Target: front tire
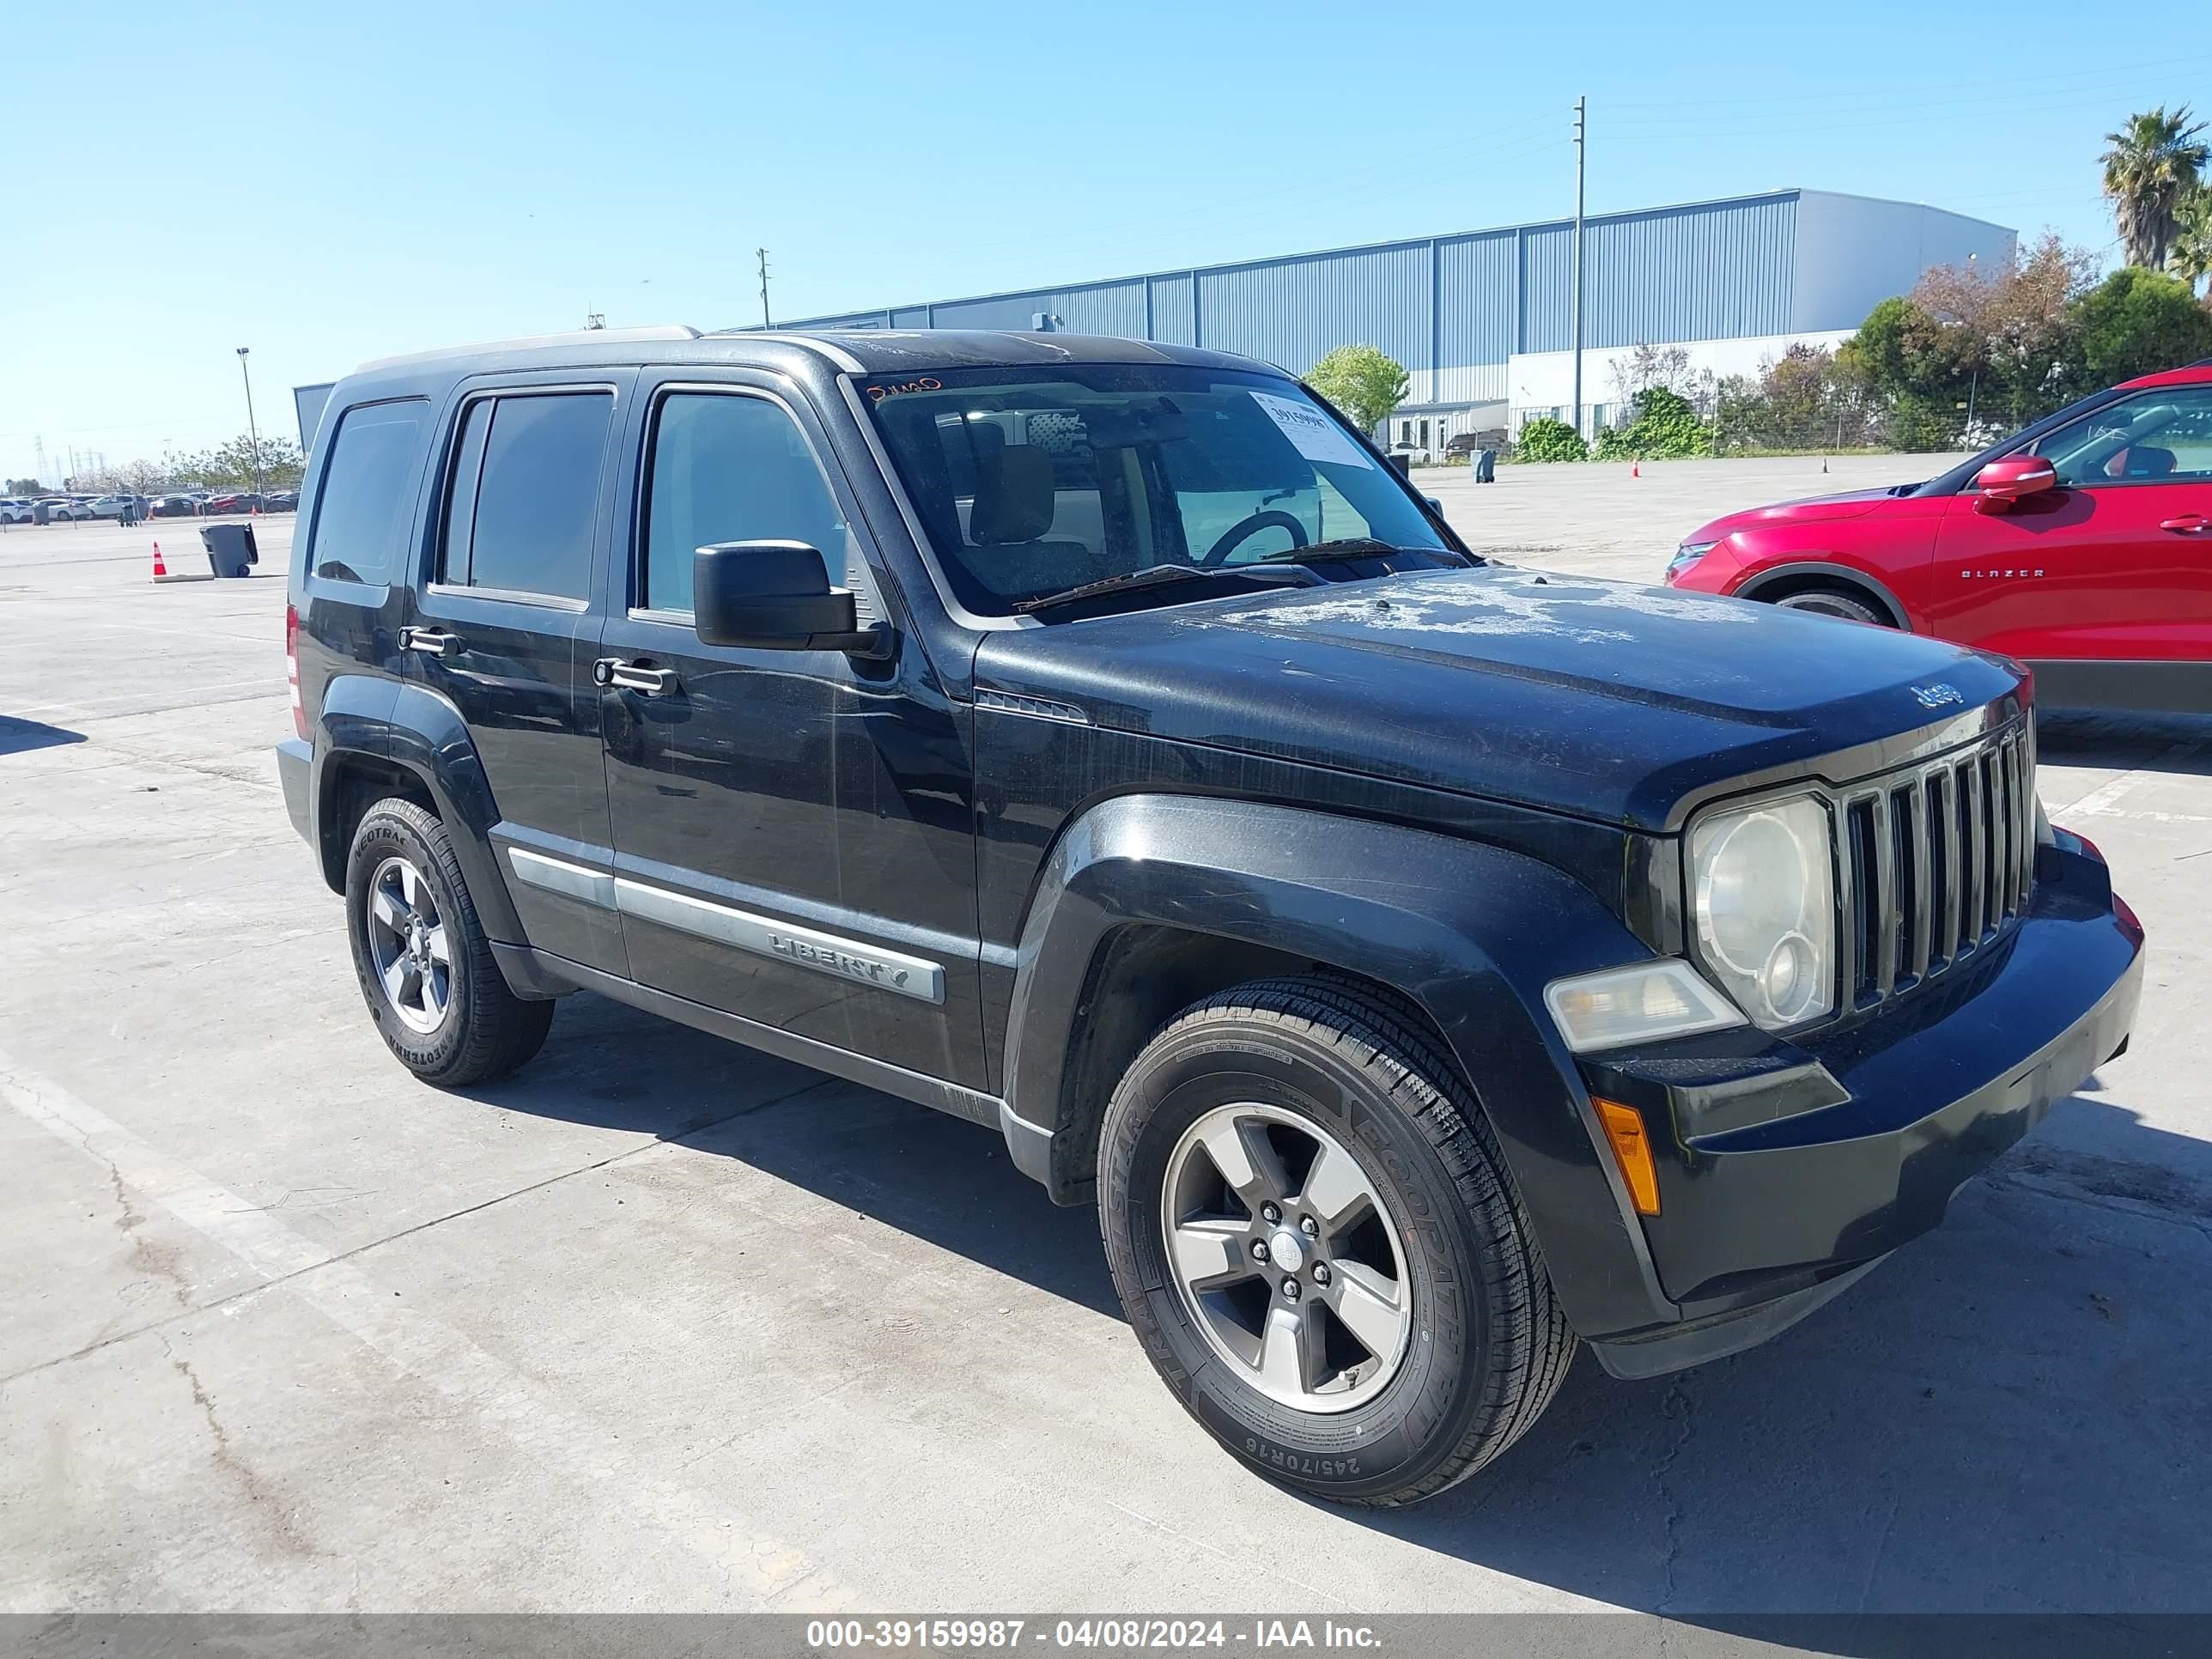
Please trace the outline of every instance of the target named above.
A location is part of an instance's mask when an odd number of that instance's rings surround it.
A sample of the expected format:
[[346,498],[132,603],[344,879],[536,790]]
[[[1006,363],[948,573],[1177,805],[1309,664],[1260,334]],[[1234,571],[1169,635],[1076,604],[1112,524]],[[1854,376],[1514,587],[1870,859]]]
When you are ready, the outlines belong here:
[[514,996],[501,974],[469,895],[447,832],[437,817],[412,801],[395,798],[379,800],[363,814],[356,829],[348,860],[345,892],[352,958],[373,1021],[392,1053],[417,1077],[438,1087],[458,1088],[491,1081],[514,1072],[538,1054],[550,1030],[554,1004]]
[[1235,1456],[1271,1480],[1340,1503],[1393,1506],[1431,1497],[1489,1463],[1529,1428],[1561,1385],[1576,1346],[1489,1127],[1441,1050],[1404,1010],[1363,989],[1318,977],[1249,983],[1188,1008],[1146,1046],[1114,1094],[1102,1130],[1099,1208],[1109,1262],[1127,1316],[1159,1373],[1200,1423]]
[[1774,601],[1778,608],[1792,609],[1856,621],[1886,628],[1893,626],[1887,615],[1870,600],[1837,588],[1813,588],[1791,593]]

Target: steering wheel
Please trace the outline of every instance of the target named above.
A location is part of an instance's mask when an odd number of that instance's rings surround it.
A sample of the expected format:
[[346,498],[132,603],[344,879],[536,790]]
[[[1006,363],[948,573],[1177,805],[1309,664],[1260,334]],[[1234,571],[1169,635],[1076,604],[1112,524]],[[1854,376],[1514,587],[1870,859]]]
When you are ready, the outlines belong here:
[[1280,527],[1291,535],[1295,550],[1309,546],[1309,537],[1301,521],[1291,514],[1279,510],[1263,510],[1251,514],[1225,532],[1198,562],[1201,567],[1217,567],[1225,563],[1229,554],[1243,542],[1263,529]]

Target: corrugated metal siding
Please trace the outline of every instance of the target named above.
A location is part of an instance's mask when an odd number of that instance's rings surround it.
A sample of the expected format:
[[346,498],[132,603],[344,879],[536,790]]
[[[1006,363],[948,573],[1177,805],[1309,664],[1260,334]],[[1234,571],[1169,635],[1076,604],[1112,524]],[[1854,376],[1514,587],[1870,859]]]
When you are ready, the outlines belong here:
[[[1514,354],[1565,351],[1571,346],[1572,224],[1554,222],[1497,230],[902,307],[895,313],[898,326],[1029,329],[1039,312],[1057,316],[1066,331],[1196,344],[1254,356],[1301,373],[1333,346],[1366,341],[1407,366],[1414,398],[1433,402],[1486,402],[1505,397],[1505,361]],[[1584,345],[1591,350],[1644,343],[1765,337],[1803,329],[1806,304],[1863,315],[1859,289],[1884,283],[1900,292],[1917,272],[1861,270],[1871,250],[1850,256],[1850,228],[1887,216],[1919,226],[1930,210],[1790,191],[1713,203],[1591,217],[1586,223]],[[786,326],[889,326],[894,313],[863,311]],[[1943,216],[1946,246],[1969,235],[1979,222]],[[1874,240],[1900,268],[1914,258],[1894,234]],[[2008,246],[2010,233],[1987,225],[1978,228]]]
[[1425,242],[1338,254],[1310,256],[1200,273],[1200,344],[1256,357],[1301,374],[1329,349],[1342,343],[1370,343],[1411,368],[1427,366],[1431,360],[1428,305],[1430,247]]
[[1060,317],[1066,331],[1135,338],[1146,338],[1145,283],[1141,278],[1067,290],[1053,296],[1051,304],[1038,307]]
[[1152,299],[1152,338],[1164,343],[1185,345],[1196,344],[1196,325],[1194,305],[1194,278],[1188,275],[1149,277]]
[[1794,194],[1700,207],[1616,216],[1585,222],[1585,344],[1595,348],[1656,342],[1754,337],[1787,332],[1790,325],[1796,202]]
[[[1726,203],[1589,218],[1584,227],[1584,347],[1593,349],[1657,342],[1754,337],[1787,332],[1790,327],[1796,205],[1794,193]],[[1529,228],[1523,232],[1523,352],[1568,350],[1572,347],[1573,235],[1571,221]]]
[[1508,394],[1508,370],[1505,362],[1498,362],[1446,367],[1435,376],[1436,389],[1430,401],[1440,404],[1488,403],[1506,400]]
[[1571,223],[1532,227],[1521,233],[1520,339],[1517,349],[1525,353],[1571,349],[1571,309],[1573,240]]
[[1503,363],[1516,349],[1517,283],[1516,232],[1509,231],[1438,240],[1437,264],[1439,282],[1438,360],[1449,373],[1455,367]]

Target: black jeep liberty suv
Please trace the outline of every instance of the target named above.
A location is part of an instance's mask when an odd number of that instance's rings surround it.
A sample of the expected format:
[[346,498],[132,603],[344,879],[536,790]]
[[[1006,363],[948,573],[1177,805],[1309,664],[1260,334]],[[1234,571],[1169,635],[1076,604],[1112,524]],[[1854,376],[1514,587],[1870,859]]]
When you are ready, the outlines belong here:
[[2047,824],[2037,804],[2031,682],[2015,665],[1908,635],[1744,603],[1499,567],[1474,556],[1356,429],[1279,370],[1215,352],[1055,334],[740,332],[611,331],[373,363],[336,387],[312,449],[288,616],[298,732],[279,752],[289,810],[338,893],[369,1012],[396,1056],[428,1083],[459,1087],[520,1067],[544,1042],[556,998],[586,989],[989,1126],[1058,1202],[1094,1202],[1127,1315],[1169,1387],[1236,1458],[1327,1498],[1393,1504],[1432,1494],[1503,1453],[1553,1398],[1581,1340],[1618,1376],[1652,1376],[1745,1348],[1789,1326],[1941,1219],[1949,1196],[2126,1043],[2143,935],[2090,845]]

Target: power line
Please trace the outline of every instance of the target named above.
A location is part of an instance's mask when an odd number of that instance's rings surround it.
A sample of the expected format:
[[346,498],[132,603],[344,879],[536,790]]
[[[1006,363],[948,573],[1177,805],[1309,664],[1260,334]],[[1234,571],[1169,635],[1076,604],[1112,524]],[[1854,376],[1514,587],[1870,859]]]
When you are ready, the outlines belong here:
[[[2006,74],[2003,85],[2009,89],[2042,85],[2116,80],[2127,83],[2146,75],[2172,73],[2197,64],[2212,63],[2212,54],[2197,53],[2135,64],[2081,68],[2030,76]],[[1832,100],[1863,100],[1869,97],[1866,88],[1855,86],[1828,91],[1807,91],[1769,95],[1699,100],[1700,109],[1728,109],[1774,106],[1792,110]],[[1893,94],[1897,107],[1923,106],[1926,99],[1940,99],[1946,105],[1957,102],[1956,82],[1932,82],[1921,88],[1899,84]],[[1662,99],[1623,99],[1609,102],[1608,108],[1626,111],[1654,110],[1680,112],[1684,105],[1680,96]]]

